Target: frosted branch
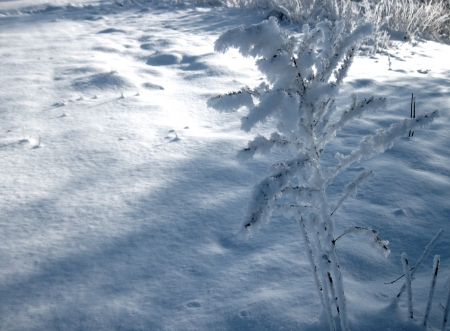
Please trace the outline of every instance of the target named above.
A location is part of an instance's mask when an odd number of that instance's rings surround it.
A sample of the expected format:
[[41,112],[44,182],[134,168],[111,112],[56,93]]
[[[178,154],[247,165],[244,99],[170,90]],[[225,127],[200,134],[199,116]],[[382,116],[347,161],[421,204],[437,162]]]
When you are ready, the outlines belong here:
[[257,153],[263,154],[264,155],[270,153],[271,149],[276,146],[282,148],[294,147],[298,150],[302,149],[304,145],[302,142],[291,141],[286,139],[283,139],[279,133],[275,132],[271,134],[269,139],[261,135],[257,135],[253,140],[248,142],[248,147],[242,150],[238,154],[238,160],[245,161],[251,158]]
[[291,179],[298,171],[304,167],[304,164],[309,160],[304,156],[300,156],[300,157],[283,164],[278,164],[278,170],[273,175],[266,178],[259,183],[253,190],[251,202],[248,209],[247,216],[243,224],[243,230],[249,230],[254,227],[258,227],[262,224],[268,222],[273,209],[272,207],[275,199],[281,196],[283,191],[289,184]]
[[263,96],[271,91],[268,85],[264,82],[254,89],[250,89],[249,87],[242,87],[239,91],[231,92],[225,94],[221,94],[213,97],[207,101],[207,106],[215,109],[221,112],[233,112],[237,110],[242,107],[247,107],[249,110],[255,106],[252,98],[259,99]]
[[241,129],[247,132],[251,130],[256,124],[260,122],[264,122],[270,115],[278,110],[282,104],[284,99],[287,95],[286,91],[280,90],[278,91],[274,91],[263,96],[258,106],[250,110],[249,114],[241,119]]
[[392,147],[393,141],[397,138],[405,135],[412,129],[430,124],[437,116],[437,111],[423,115],[413,119],[406,119],[397,124],[392,124],[388,130],[379,129],[376,134],[364,137],[361,141],[358,148],[351,152],[349,155],[345,156],[339,153],[336,154],[339,164],[328,171],[326,175],[329,182],[340,172],[345,169],[353,163],[358,161],[363,158],[369,158],[377,154],[379,154]]
[[375,244],[377,248],[380,248],[385,256],[386,256],[390,253],[390,249],[388,247],[389,241],[385,240],[382,240],[378,235],[378,231],[368,228],[355,226],[351,226],[346,230],[339,236],[335,239],[333,240],[333,244],[334,244],[341,238],[345,235],[351,233],[355,232],[364,233],[368,234],[371,238],[371,241]]
[[320,299],[322,305],[328,320],[330,326],[330,330],[332,331],[336,330],[331,311],[331,307],[329,304],[328,298],[325,298],[324,288],[323,287],[319,275],[319,267],[316,262],[316,258],[314,254],[314,249],[311,243],[307,229],[306,229],[303,217],[300,216],[299,220],[299,224],[301,228],[302,235],[305,245],[307,256],[311,266],[313,273],[315,282],[318,292]]
[[[353,51],[357,48],[356,45],[366,38],[373,34],[373,27],[371,23],[366,23],[356,28],[351,34],[346,36],[342,40],[339,40],[330,46],[330,52],[326,52],[323,56],[326,60],[323,66],[323,68],[319,73],[320,81],[327,82],[330,78],[333,72],[344,59],[351,47],[353,47]],[[323,22],[317,25],[320,27],[324,26],[327,22]],[[341,35],[338,30],[331,33],[336,33],[336,35]],[[340,28],[342,31],[342,26],[336,26],[336,30]],[[328,43],[331,39],[324,38]],[[332,52],[334,56],[330,56]],[[337,22],[339,23],[342,25],[342,22]]]
[[335,137],[336,133],[352,120],[361,117],[364,112],[369,111],[376,111],[384,108],[387,104],[386,98],[376,98],[372,97],[358,101],[356,101],[356,97],[354,94],[351,99],[353,99],[350,108],[342,113],[338,121],[327,125],[324,131],[328,133],[324,137],[320,138],[318,144],[324,146]]
[[342,194],[331,215],[332,216],[345,200],[351,195],[356,192],[357,187],[363,183],[370,178],[374,176],[374,175],[373,171],[369,170],[370,171],[364,171],[360,173],[354,181],[347,184],[344,189]]
[[288,37],[280,28],[275,17],[270,17],[269,19],[257,24],[247,27],[243,25],[227,31],[218,38],[215,43],[215,51],[225,53],[231,47],[237,48],[240,53],[244,56],[249,56],[256,57],[260,56],[265,58],[269,58],[276,54],[281,49],[286,49],[289,42]]

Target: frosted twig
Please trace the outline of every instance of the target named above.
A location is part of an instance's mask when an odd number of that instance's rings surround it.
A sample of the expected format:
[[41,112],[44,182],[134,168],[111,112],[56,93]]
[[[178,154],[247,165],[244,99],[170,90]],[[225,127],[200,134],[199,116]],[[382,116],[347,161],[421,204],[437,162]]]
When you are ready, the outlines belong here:
[[411,119],[406,119],[399,123],[391,125],[387,131],[379,129],[376,134],[364,137],[361,141],[358,148],[353,151],[347,156],[337,153],[336,157],[339,161],[338,165],[328,171],[327,176],[328,182],[331,182],[338,173],[345,169],[353,163],[363,158],[369,158],[376,154],[381,153],[392,146],[394,140],[399,137],[404,136],[409,130],[429,124],[437,117],[437,111],[436,111]]
[[402,263],[405,275],[405,283],[407,294],[408,313],[410,318],[412,319],[413,318],[412,297],[411,280],[411,276],[409,270],[407,255],[406,253],[402,253],[401,258]]
[[341,115],[340,119],[336,122],[327,125],[324,131],[328,132],[324,137],[319,139],[319,144],[324,145],[334,138],[335,134],[350,121],[355,118],[361,117],[361,116],[365,111],[369,111],[371,110],[376,111],[385,107],[387,103],[386,98],[377,98],[371,97],[367,99],[365,98],[357,102],[355,94],[352,97],[353,99],[351,104],[349,110],[344,111]]
[[285,148],[295,146],[296,149],[301,150],[304,145],[301,141],[291,141],[282,137],[277,131],[271,134],[270,138],[267,138],[261,135],[257,135],[253,140],[248,142],[248,147],[239,152],[238,157],[240,160],[244,161],[253,157],[257,153],[264,154],[268,154],[274,146]]
[[232,92],[221,95],[214,96],[207,101],[207,106],[215,109],[222,112],[233,112],[242,107],[249,107],[249,108],[254,106],[252,95],[257,93],[245,87],[240,90],[236,92]]
[[[410,118],[416,118],[416,104],[414,94],[412,94],[411,101],[411,105]],[[413,137],[415,131],[411,130],[410,129],[408,137]]]
[[390,252],[390,251],[388,247],[389,242],[386,240],[382,240],[378,235],[378,231],[369,228],[354,226],[352,226],[347,229],[339,236],[335,239],[333,240],[333,244],[335,244],[340,238],[349,233],[357,231],[362,232],[366,232],[372,236],[372,241],[383,250],[383,251],[387,256]]
[[[437,241],[444,231],[444,229],[440,229],[430,242],[426,247],[424,251],[411,271],[411,277],[412,279],[417,270],[428,255],[432,248],[433,248]],[[404,283],[396,297],[397,301],[400,298],[405,289],[406,285]]]
[[[446,304],[445,306],[443,319],[442,326],[442,331],[445,331],[448,320],[450,309],[450,285],[448,289],[448,294]],[[450,284],[450,276],[446,282]]]
[[341,327],[342,331],[349,331],[348,316],[345,295],[343,285],[342,275],[340,269],[338,258],[335,250],[335,246],[333,244],[333,254],[329,255],[331,262],[332,274],[333,272],[335,282],[333,284],[336,288],[337,295],[336,296],[336,303],[339,315]]
[[282,191],[289,185],[289,179],[302,169],[308,160],[305,155],[301,155],[296,158],[277,165],[278,167],[273,175],[264,179],[254,188],[252,196],[251,204],[249,205],[246,219],[243,225],[243,229],[250,230],[251,226],[258,226],[265,222],[268,222],[272,212],[270,207],[276,198],[282,195]]
[[430,287],[429,295],[426,307],[423,322],[423,324],[426,328],[432,303],[434,293],[436,284],[436,280],[438,273],[440,261],[440,257],[441,256],[437,255],[434,257],[433,268],[433,272],[432,279]]
[[313,271],[314,278],[317,289],[322,305],[327,317],[331,331],[335,331],[335,327],[331,312],[331,309],[328,302],[324,297],[324,293],[323,289],[318,273],[318,267],[316,263],[315,264],[315,259],[312,246],[304,222],[303,217],[300,216],[298,221],[300,226],[302,235],[305,245],[307,256]]
[[368,170],[370,171],[362,171],[357,177],[354,181],[346,185],[341,196],[341,197],[332,212],[331,217],[341,205],[348,197],[349,196],[355,192],[357,188],[357,186],[365,182],[368,178],[373,177],[373,171]]
[[[403,274],[396,279],[390,282],[384,283],[386,285],[393,284],[405,276],[405,274]],[[409,271],[411,271],[415,268],[413,267],[409,269],[411,270]]]
[[338,298],[336,294],[336,292],[334,288],[333,279],[330,272],[327,272],[328,280],[328,282],[330,286],[331,298],[334,300],[336,308],[338,315],[340,315],[340,310],[339,305]]

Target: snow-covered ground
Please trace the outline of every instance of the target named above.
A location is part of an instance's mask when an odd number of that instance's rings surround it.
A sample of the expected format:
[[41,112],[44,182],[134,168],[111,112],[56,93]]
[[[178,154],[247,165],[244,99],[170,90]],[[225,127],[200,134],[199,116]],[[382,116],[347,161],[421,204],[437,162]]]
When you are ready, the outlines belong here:
[[[275,218],[249,241],[235,235],[249,201],[252,186],[265,176],[272,158],[259,158],[241,165],[235,155],[253,135],[239,131],[241,113],[221,114],[205,105],[209,97],[247,85],[256,86],[261,78],[252,61],[233,51],[223,54],[214,53],[214,41],[229,28],[263,21],[264,13],[214,7],[125,4],[121,7],[112,1],[51,2],[26,0],[0,1],[0,254],[0,330],[327,330],[297,223]],[[401,252],[407,252],[412,266],[441,227],[446,231],[412,281],[415,322],[422,320],[431,279],[433,254],[441,254],[441,266],[428,330],[440,330],[448,288],[444,283],[450,275],[450,132],[449,94],[450,90],[449,46],[429,41],[401,44],[389,50],[391,67],[387,55],[357,58],[346,81],[339,105],[349,105],[351,92],[360,96],[383,95],[391,101],[388,109],[357,120],[339,134],[324,162],[332,164],[335,151],[349,152],[363,136],[409,116],[411,93],[415,96],[417,114],[439,109],[440,117],[428,128],[416,131],[413,138],[402,138],[386,153],[353,167],[336,179],[328,194],[337,201],[341,188],[363,165],[377,173],[335,216],[337,234],[351,225],[371,227],[390,242],[391,253],[387,259],[358,236],[347,235],[337,242],[352,330],[411,330],[404,297],[397,306],[389,306],[403,282],[384,285],[402,275]],[[289,32],[298,34],[302,27],[287,25]]]

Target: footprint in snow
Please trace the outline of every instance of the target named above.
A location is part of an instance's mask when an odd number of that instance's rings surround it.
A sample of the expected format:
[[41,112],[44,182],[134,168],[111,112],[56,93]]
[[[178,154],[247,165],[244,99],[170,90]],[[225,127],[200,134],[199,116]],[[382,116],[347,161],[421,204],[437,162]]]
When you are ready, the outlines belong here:
[[181,140],[178,136],[175,130],[169,130],[168,133],[169,135],[164,138],[168,140],[170,139],[169,143],[176,142]]
[[88,66],[85,66],[81,67],[71,67],[62,69],[55,71],[55,80],[63,80],[67,78],[69,76],[74,76],[74,75],[78,76],[95,73],[98,73],[99,71],[97,68]]
[[52,105],[54,107],[61,107],[66,105],[66,101],[62,100],[58,102],[57,102]]
[[209,69],[209,67],[203,63],[195,62],[194,63],[190,63],[189,65],[182,67],[182,70],[189,71],[198,71],[205,70]]
[[139,39],[140,42],[145,42],[141,46],[142,49],[149,49],[149,47],[154,48],[166,48],[170,47],[175,46],[175,42],[167,39],[154,39],[153,36],[144,36],[140,38]]
[[145,44],[141,44],[140,48],[146,50],[153,50],[155,46],[154,44],[150,43],[143,43]]
[[88,15],[84,17],[84,20],[91,21],[96,21],[106,19],[102,16]]
[[19,140],[18,143],[20,145],[24,148],[36,149],[42,147],[40,137],[37,139],[31,138],[27,139],[27,138]]
[[142,84],[143,87],[149,90],[164,90],[164,87],[163,87],[159,85],[148,82]]
[[189,308],[200,308],[201,306],[200,302],[196,301],[193,301],[189,302],[185,305]]
[[182,70],[191,71],[196,71],[209,69],[209,67],[202,62],[200,60],[204,58],[211,55],[211,53],[201,55],[193,56],[183,56],[183,58],[181,62],[181,64],[188,64],[181,68]]
[[137,40],[141,42],[146,42],[154,38],[153,37],[153,36],[146,35],[141,37]]
[[92,50],[105,53],[121,53],[121,51],[119,49],[111,47],[101,46],[95,46],[97,47],[93,47]]
[[146,64],[148,65],[155,66],[159,66],[172,65],[181,63],[182,59],[182,55],[175,53],[157,53],[147,58],[147,60]]
[[406,214],[404,210],[402,209],[398,209],[394,211],[393,214],[398,217],[403,216],[407,215]]
[[119,33],[127,33],[123,30],[114,28],[109,28],[98,32],[97,34],[102,34]]
[[244,309],[245,310],[241,310],[239,313],[239,317],[243,318],[247,318],[251,316],[251,312],[248,310]]

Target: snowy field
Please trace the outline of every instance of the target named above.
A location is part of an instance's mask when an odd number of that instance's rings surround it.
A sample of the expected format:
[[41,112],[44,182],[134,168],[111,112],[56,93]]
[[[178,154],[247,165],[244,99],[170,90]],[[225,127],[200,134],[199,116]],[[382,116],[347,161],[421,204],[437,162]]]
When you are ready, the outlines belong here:
[[[117,4],[112,1],[65,1],[0,0],[0,216],[0,330],[255,330],[328,330],[309,266],[298,224],[276,217],[249,240],[237,236],[253,186],[267,174],[267,168],[276,158],[259,157],[241,165],[235,155],[255,134],[240,131],[240,113],[220,113],[207,107],[207,100],[217,94],[259,84],[261,76],[251,59],[242,58],[235,50],[222,55],[214,52],[214,41],[229,28],[261,22],[267,16],[263,13],[207,6]],[[412,297],[416,323],[422,321],[430,284],[434,254],[441,254],[441,264],[428,330],[441,330],[450,273],[450,118],[449,101],[450,89],[449,46],[422,40],[411,43],[398,43],[386,53],[356,58],[337,105],[348,106],[352,92],[361,97],[376,95],[387,97],[390,103],[386,110],[358,119],[339,134],[324,160],[331,165],[336,151],[349,153],[363,136],[409,116],[411,93],[415,95],[417,115],[438,109],[441,115],[433,124],[399,140],[386,153],[352,167],[336,179],[328,193],[335,203],[339,197],[340,189],[363,166],[377,173],[335,216],[337,235],[352,225],[376,228],[382,238],[390,241],[391,254],[386,258],[358,236],[348,235],[337,243],[352,330],[425,330],[408,321],[405,295],[397,306],[389,306],[403,282],[385,285],[403,274],[400,256],[405,251],[413,266],[433,236],[442,228],[446,230],[414,278]],[[283,25],[290,33],[300,35],[301,26]]]

